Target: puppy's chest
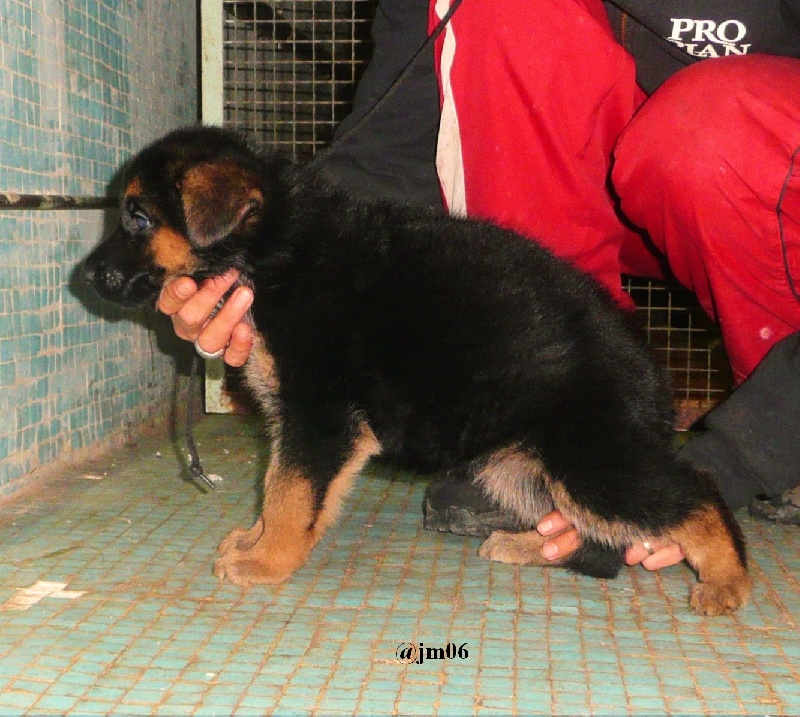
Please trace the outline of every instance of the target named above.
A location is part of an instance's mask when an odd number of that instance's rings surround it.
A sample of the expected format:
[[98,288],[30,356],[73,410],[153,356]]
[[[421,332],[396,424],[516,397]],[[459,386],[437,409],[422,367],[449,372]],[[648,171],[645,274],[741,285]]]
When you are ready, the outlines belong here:
[[244,371],[247,384],[263,411],[269,413],[274,405],[275,400],[279,387],[277,372],[274,358],[267,348],[263,335],[256,331],[254,335],[254,341],[250,356]]

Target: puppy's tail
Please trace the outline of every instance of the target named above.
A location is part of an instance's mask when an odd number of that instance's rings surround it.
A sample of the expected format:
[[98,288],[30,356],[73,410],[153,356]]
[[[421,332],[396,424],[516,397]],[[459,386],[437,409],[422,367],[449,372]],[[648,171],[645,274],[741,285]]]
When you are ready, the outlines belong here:
[[612,579],[616,577],[624,563],[625,548],[611,547],[588,538],[584,537],[579,547],[562,565],[572,571],[581,574],[596,578]]

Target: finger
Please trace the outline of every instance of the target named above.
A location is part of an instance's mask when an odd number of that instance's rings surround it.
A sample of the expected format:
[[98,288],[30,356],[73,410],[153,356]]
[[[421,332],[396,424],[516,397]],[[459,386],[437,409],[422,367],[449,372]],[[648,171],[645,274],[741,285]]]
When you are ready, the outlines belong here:
[[[248,287],[238,287],[214,317],[202,329],[197,336],[196,343],[204,352],[213,353],[226,348],[231,340],[234,330],[242,321],[253,301],[253,293]],[[238,357],[245,348],[238,344],[233,351],[234,357]]]
[[235,367],[243,366],[247,361],[251,352],[253,343],[253,338],[252,329],[249,324],[243,323],[239,323],[234,328],[229,345],[224,355],[223,360],[229,365]]
[[177,332],[184,338],[191,340],[195,339],[208,320],[209,316],[238,277],[238,272],[230,271],[220,276],[213,277],[204,282],[195,295],[174,314],[173,321]]
[[563,516],[559,511],[552,511],[544,516],[539,522],[536,527],[537,532],[544,536],[550,535],[554,535],[563,531],[571,525]]
[[657,545],[652,553],[640,543],[629,548],[626,552],[625,562],[629,565],[642,564],[647,570],[656,570],[676,564],[682,561],[684,557],[682,550],[678,544],[672,544],[658,547]]
[[668,567],[680,563],[685,557],[683,552],[679,545],[673,544],[656,551],[653,555],[648,557],[641,562],[642,566],[648,570],[653,571]]
[[631,565],[642,563],[646,560],[651,557],[664,548],[668,547],[669,543],[658,542],[654,541],[648,541],[634,544],[626,550],[625,560],[626,564]]
[[550,561],[567,556],[574,552],[581,544],[580,537],[576,529],[570,527],[546,542],[542,547],[541,553],[543,557]]
[[157,303],[158,310],[167,315],[171,316],[181,309],[188,300],[197,293],[198,287],[194,280],[187,276],[180,276],[171,280],[163,287]]

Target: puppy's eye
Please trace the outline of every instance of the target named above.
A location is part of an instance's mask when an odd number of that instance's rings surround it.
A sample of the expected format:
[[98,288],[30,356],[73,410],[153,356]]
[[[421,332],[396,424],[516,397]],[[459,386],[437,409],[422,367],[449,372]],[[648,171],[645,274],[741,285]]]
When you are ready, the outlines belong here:
[[149,217],[142,212],[136,211],[131,214],[132,223],[136,230],[141,232],[146,231],[152,227],[152,223]]

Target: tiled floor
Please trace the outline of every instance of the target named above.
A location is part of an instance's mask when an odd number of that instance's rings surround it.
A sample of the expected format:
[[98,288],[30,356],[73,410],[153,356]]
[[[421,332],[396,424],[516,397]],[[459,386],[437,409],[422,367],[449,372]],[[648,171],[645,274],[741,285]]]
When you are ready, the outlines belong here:
[[[750,544],[756,588],[750,605],[731,618],[702,619],[690,613],[685,602],[693,576],[683,566],[653,574],[629,568],[614,582],[595,581],[561,572],[490,564],[477,557],[478,540],[423,532],[419,514],[425,484],[380,468],[369,469],[348,501],[342,519],[316,550],[309,564],[282,587],[244,590],[216,581],[210,570],[218,541],[232,526],[249,524],[256,513],[258,484],[264,467],[254,418],[208,417],[197,430],[205,468],[224,477],[216,493],[204,495],[185,480],[178,447],[166,440],[144,442],[102,463],[68,471],[37,497],[0,507],[0,714],[541,714],[562,713],[621,714],[800,714],[800,528],[770,526],[740,515]],[[402,642],[450,650],[450,657],[404,665],[396,656]]]

